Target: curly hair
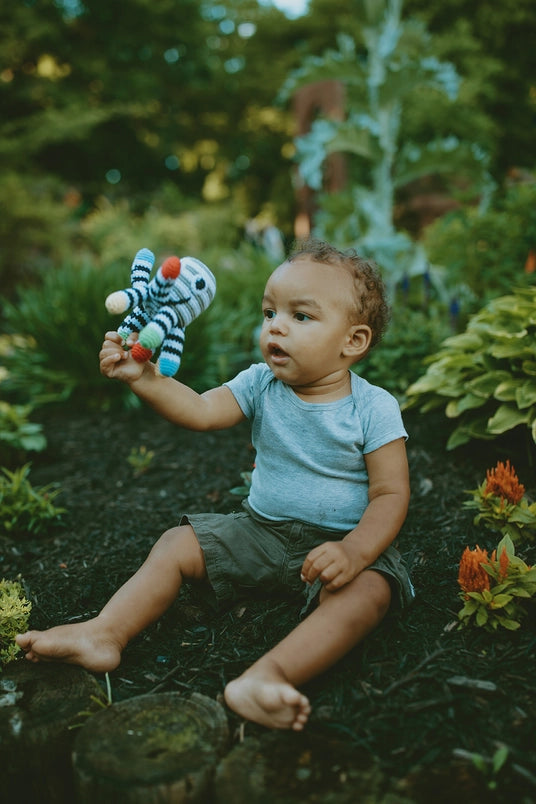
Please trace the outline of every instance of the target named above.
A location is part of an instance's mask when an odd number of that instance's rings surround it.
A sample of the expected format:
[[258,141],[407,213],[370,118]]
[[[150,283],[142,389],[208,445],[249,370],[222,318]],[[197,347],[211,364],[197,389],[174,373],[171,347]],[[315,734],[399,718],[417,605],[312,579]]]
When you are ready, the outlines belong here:
[[353,279],[354,287],[354,302],[349,309],[350,320],[355,323],[367,324],[372,330],[371,348],[380,342],[389,322],[390,316],[390,310],[386,298],[386,288],[377,266],[373,261],[362,257],[353,249],[343,251],[322,240],[310,238],[305,240],[295,242],[287,259],[290,263],[306,256],[316,263],[340,266],[348,271]]

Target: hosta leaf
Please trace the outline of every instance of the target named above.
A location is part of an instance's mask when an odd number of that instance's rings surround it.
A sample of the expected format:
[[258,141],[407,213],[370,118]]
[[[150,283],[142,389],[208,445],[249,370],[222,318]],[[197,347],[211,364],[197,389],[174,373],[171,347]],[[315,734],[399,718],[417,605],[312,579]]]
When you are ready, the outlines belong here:
[[477,333],[469,331],[449,337],[443,341],[443,346],[449,348],[453,347],[457,349],[465,350],[469,352],[474,352],[479,350],[485,346],[485,340]]
[[506,404],[501,404],[494,415],[488,420],[487,427],[489,433],[496,434],[501,434],[521,424],[525,424],[528,420],[528,413],[524,413],[510,405]]
[[470,393],[488,398],[493,395],[496,389],[499,384],[508,381],[511,377],[510,373],[506,371],[501,371],[490,371],[474,379],[467,383],[467,388]]
[[499,359],[512,358],[524,360],[533,356],[535,350],[529,346],[531,345],[522,345],[516,341],[510,342],[498,342],[491,345],[488,352],[494,357]]
[[527,380],[516,390],[515,399],[519,408],[526,408],[536,403],[536,382]]
[[516,379],[509,377],[509,379],[500,383],[495,390],[494,395],[495,398],[500,401],[514,401],[516,398],[516,391],[523,383],[523,379]]
[[457,447],[467,443],[471,440],[471,436],[468,433],[465,427],[462,426],[455,429],[451,434],[447,442],[446,447],[447,450],[451,450]]
[[533,376],[536,376],[536,361],[532,360],[524,360],[522,364],[522,369],[525,374]]
[[480,407],[486,403],[486,399],[481,396],[477,396],[471,393],[459,398],[461,399],[452,400],[448,403],[445,409],[445,413],[448,418],[455,418],[466,410],[474,409]]

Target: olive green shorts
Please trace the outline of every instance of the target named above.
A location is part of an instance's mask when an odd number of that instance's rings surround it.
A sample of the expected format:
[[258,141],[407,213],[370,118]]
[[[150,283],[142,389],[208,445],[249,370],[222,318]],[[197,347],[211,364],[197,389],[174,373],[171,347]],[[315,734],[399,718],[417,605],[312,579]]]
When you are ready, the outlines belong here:
[[[304,584],[300,577],[301,570],[305,557],[315,547],[327,541],[342,540],[346,532],[322,529],[300,521],[271,521],[260,516],[244,501],[242,511],[229,514],[206,514],[184,515],[179,524],[191,524],[204,554],[208,580],[219,604],[232,602],[250,595],[276,595],[297,593],[305,598],[304,614],[315,605],[322,585],[318,579],[311,585]],[[396,549],[390,545],[368,568],[385,575],[391,585],[394,608],[405,608],[414,600],[414,590],[405,563]]]

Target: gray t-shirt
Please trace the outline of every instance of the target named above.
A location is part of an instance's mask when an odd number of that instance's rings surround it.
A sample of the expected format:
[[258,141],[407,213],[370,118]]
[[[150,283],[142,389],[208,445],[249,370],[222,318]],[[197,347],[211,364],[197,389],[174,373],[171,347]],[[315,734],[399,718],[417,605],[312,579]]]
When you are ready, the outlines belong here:
[[252,443],[257,452],[248,501],[253,510],[266,518],[276,520],[298,520],[329,529],[349,531],[356,526],[368,504],[368,477],[363,456],[394,440],[407,437],[397,400],[385,390],[372,385],[351,371],[351,395],[329,403],[312,403],[301,400],[288,385],[276,379],[266,364],[260,363],[251,366],[226,383],[245,415],[252,423]]

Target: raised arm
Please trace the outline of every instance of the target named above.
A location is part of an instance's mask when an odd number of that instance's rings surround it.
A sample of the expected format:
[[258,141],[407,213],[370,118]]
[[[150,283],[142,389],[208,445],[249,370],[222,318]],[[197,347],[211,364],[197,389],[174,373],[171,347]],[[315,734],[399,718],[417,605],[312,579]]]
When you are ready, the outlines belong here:
[[202,431],[228,428],[244,420],[245,416],[232,393],[226,386],[221,386],[199,394],[187,386],[171,377],[162,376],[152,362],[139,363],[133,359],[131,353],[123,348],[121,336],[114,332],[107,332],[99,356],[101,373],[108,377],[120,380],[128,384],[133,392],[159,414],[173,423],[188,429]]
[[410,495],[409,473],[404,439],[397,439],[364,456],[369,477],[369,503],[358,525],[339,542],[327,542],[314,549],[308,554],[302,569],[302,578],[311,584],[318,576],[328,591],[334,591],[347,583],[368,566],[394,541],[406,517]]

